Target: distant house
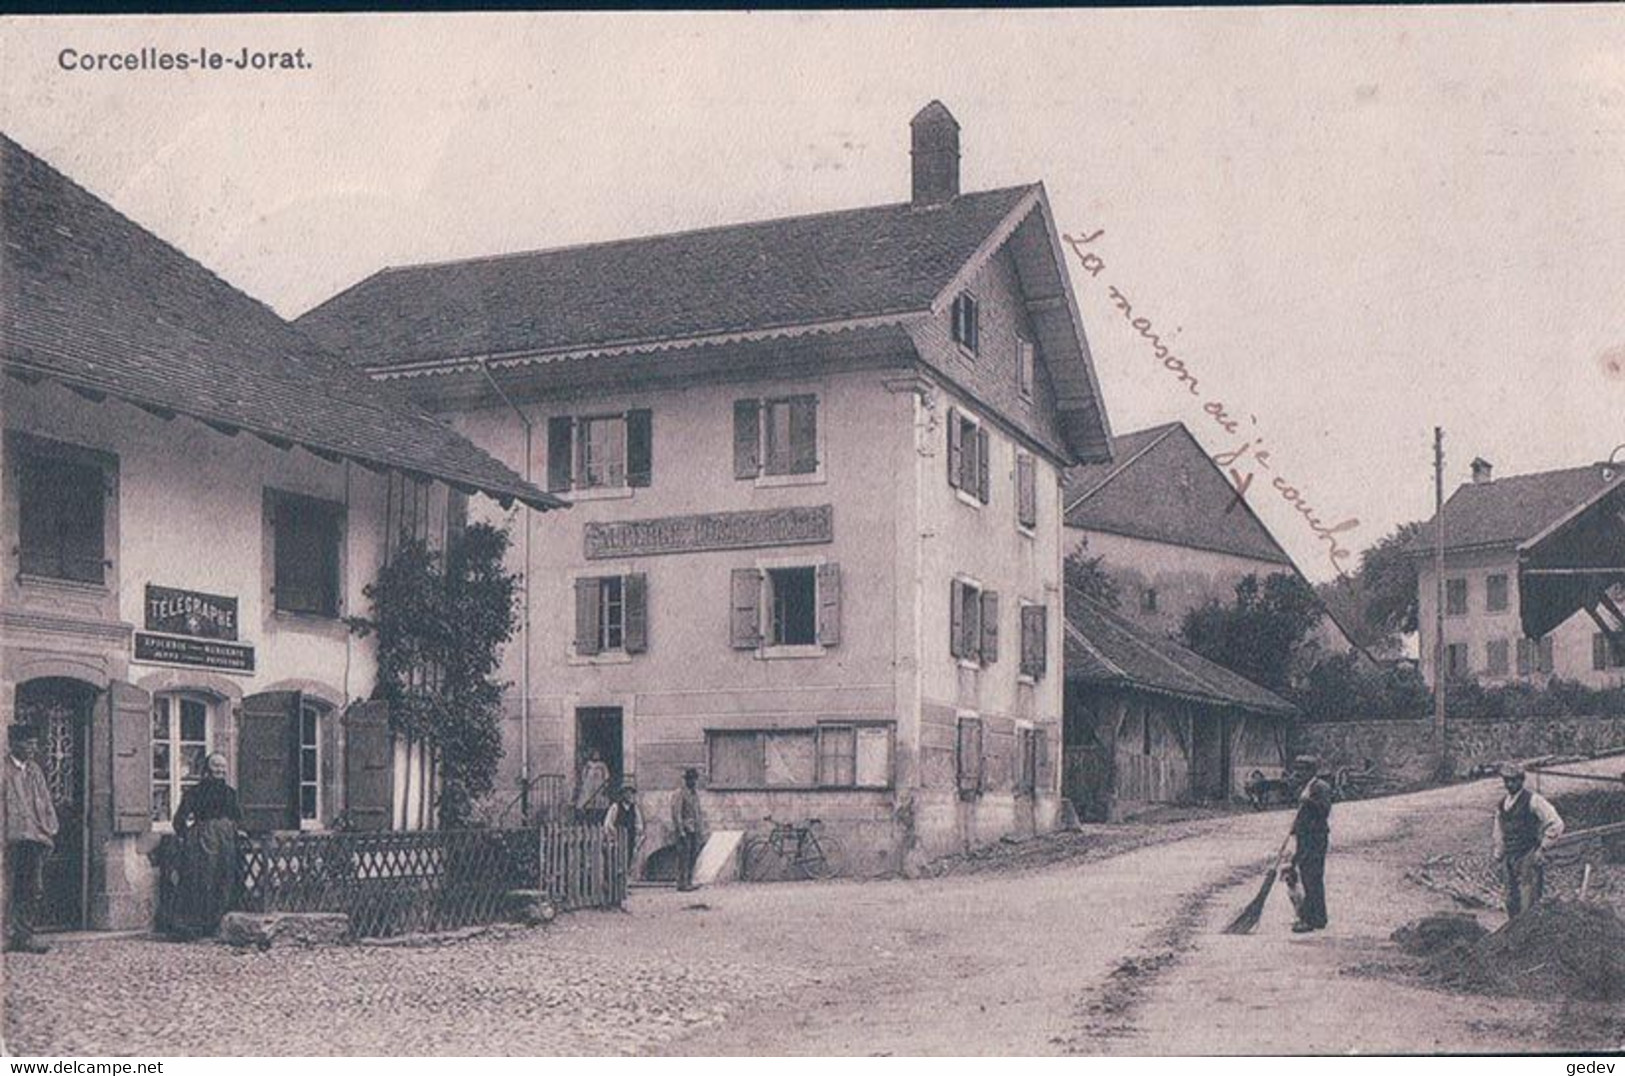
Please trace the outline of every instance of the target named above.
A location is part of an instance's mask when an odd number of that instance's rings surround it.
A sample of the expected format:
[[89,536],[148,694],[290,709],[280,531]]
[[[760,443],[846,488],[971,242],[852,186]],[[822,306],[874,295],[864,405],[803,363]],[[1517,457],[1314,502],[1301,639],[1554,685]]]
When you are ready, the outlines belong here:
[[[1111,461],[1074,467],[1067,472],[1064,492],[1067,553],[1086,547],[1089,556],[1103,556],[1103,568],[1119,589],[1121,616],[1160,635],[1177,635],[1187,612],[1214,600],[1232,602],[1237,582],[1249,575],[1288,574],[1303,578],[1301,571],[1183,423],[1173,422],[1114,437]],[[1340,624],[1328,613],[1316,637],[1324,649],[1340,652],[1358,648]]]
[[[1444,506],[1444,665],[1447,678],[1471,678],[1492,682],[1542,682],[1555,677],[1599,687],[1625,684],[1625,615],[1617,585],[1625,580],[1625,465],[1609,462],[1495,479],[1489,462],[1478,458],[1472,465],[1473,480],[1457,489]],[[1436,576],[1434,564],[1435,521],[1428,521],[1406,548],[1417,559],[1422,672],[1430,684],[1434,679]]]
[[1065,673],[1063,791],[1083,818],[1105,818],[1137,804],[1224,800],[1239,795],[1251,770],[1278,771],[1285,762],[1287,729],[1296,712],[1293,706],[1273,693],[1097,603],[1074,595],[1068,601],[1065,646]]

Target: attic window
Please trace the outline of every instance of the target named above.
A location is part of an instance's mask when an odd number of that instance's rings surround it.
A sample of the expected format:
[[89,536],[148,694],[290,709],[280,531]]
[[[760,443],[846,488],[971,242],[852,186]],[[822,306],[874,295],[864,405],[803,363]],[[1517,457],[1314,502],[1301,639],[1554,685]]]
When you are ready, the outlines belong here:
[[977,300],[968,293],[961,293],[953,302],[951,311],[952,333],[953,340],[974,355],[979,351],[979,312]]

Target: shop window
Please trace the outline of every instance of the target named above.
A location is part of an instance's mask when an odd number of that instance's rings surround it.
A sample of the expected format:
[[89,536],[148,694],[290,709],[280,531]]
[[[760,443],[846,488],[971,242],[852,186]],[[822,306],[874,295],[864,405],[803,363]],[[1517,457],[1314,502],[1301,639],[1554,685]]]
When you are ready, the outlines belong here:
[[547,481],[552,492],[607,490],[649,486],[652,479],[652,411],[640,409],[620,413],[583,416],[555,416],[549,419],[547,437]]
[[154,696],[152,703],[152,797],[151,818],[156,823],[170,823],[186,789],[198,783],[206,774],[206,760],[212,746],[212,702],[204,696],[182,693],[167,693]]
[[332,618],[339,614],[341,586],[340,575],[344,512],[343,505],[298,495],[273,492],[268,501],[273,520],[274,608],[280,612]]
[[576,619],[575,651],[578,657],[617,652],[632,654],[644,652],[648,644],[647,617],[647,582],[644,573],[579,578],[575,581]]
[[821,723],[815,727],[769,730],[708,730],[706,734],[708,759],[708,785],[714,789],[739,789],[812,788],[885,789],[892,784],[894,726],[888,723]]
[[17,458],[20,572],[25,575],[101,585],[106,580],[105,507],[108,480],[105,466],[68,447],[58,451],[25,447],[19,438],[13,445]]

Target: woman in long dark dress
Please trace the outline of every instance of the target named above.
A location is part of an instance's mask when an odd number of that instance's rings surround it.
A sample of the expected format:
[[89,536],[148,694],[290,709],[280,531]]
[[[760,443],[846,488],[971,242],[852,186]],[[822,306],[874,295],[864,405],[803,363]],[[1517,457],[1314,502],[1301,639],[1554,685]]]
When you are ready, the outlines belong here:
[[211,754],[206,761],[207,775],[184,792],[174,818],[174,830],[180,846],[177,910],[174,922],[176,933],[185,938],[215,935],[231,901],[236,884],[237,866],[236,838],[241,816],[237,793],[226,781],[226,759],[220,754]]

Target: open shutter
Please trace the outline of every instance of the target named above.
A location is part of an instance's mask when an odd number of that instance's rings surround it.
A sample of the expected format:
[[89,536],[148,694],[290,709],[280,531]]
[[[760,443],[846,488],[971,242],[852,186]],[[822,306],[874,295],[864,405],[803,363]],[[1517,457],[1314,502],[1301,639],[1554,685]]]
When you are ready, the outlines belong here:
[[812,395],[794,397],[790,402],[790,435],[791,469],[794,474],[813,473],[818,468],[817,447],[817,397]]
[[977,467],[978,483],[976,492],[980,501],[985,504],[990,502],[990,436],[986,427],[978,427],[976,434]]
[[762,580],[760,573],[755,568],[733,569],[731,576],[731,646],[736,649],[753,649],[761,644],[761,602]]
[[593,655],[599,653],[600,629],[600,583],[596,577],[575,579],[575,650],[578,655]]
[[550,492],[568,491],[572,486],[573,465],[572,461],[573,421],[570,416],[554,416],[547,421],[547,487]]
[[355,702],[343,716],[344,736],[345,813],[349,828],[357,830],[384,830],[390,828],[393,811],[393,742],[388,719],[388,703],[383,701]]
[[1036,485],[1036,462],[1033,457],[1021,454],[1017,461],[1018,502],[1018,521],[1023,527],[1032,528],[1036,526],[1037,518]]
[[1036,679],[1044,677],[1047,665],[1047,606],[1029,604],[1021,609],[1022,661],[1021,673]]
[[1046,725],[1034,729],[1035,738],[1036,768],[1035,786],[1038,793],[1045,793],[1053,791],[1055,781],[1051,759],[1051,728]]
[[964,636],[963,609],[963,583],[954,579],[951,583],[950,612],[950,654],[957,659],[966,656],[963,644]]
[[277,691],[248,696],[243,701],[240,713],[238,736],[238,788],[244,828],[252,833],[298,828],[296,750],[300,693],[292,691]]
[[755,479],[761,471],[760,449],[760,402],[754,399],[742,399],[734,402],[734,471],[736,479]]
[[627,466],[627,482],[630,487],[648,487],[652,482],[652,412],[646,408],[626,412]]
[[825,646],[837,646],[840,641],[842,602],[840,569],[838,564],[828,563],[819,566],[817,574],[817,587],[819,608],[817,634],[819,643]]
[[623,586],[624,610],[624,648],[627,653],[641,653],[648,649],[647,578],[644,573],[632,573],[624,577]]
[[984,664],[996,663],[998,655],[999,602],[997,592],[985,591],[981,595],[980,602],[981,606],[980,617],[981,622],[980,657]]
[[149,694],[129,683],[114,680],[109,686],[107,699],[112,747],[112,766],[113,832],[122,834],[146,832],[151,826],[152,796],[152,702]]
[[947,463],[949,485],[953,488],[960,488],[962,483],[963,450],[962,431],[958,410],[950,406],[947,413],[948,441]]

